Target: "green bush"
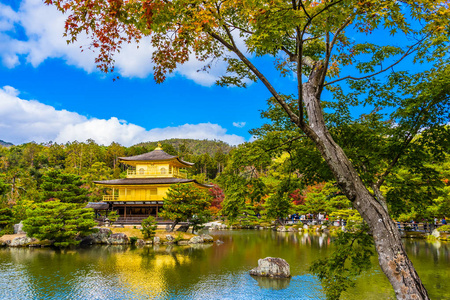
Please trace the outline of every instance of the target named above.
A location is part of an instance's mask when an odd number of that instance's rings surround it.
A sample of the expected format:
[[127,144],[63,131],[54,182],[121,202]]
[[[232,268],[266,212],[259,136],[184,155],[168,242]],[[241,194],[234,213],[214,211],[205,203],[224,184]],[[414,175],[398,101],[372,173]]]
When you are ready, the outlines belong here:
[[107,215],[108,220],[109,218],[110,224],[111,224],[115,222],[116,222],[119,217],[118,213],[116,213],[118,212],[113,210],[113,211],[108,212]]
[[183,240],[183,233],[179,232],[175,238],[175,241],[176,243],[182,240]]
[[438,231],[441,232],[450,232],[450,225],[444,225],[442,226],[437,228]]
[[79,236],[85,236],[93,232],[93,227],[97,225],[94,219],[94,214],[91,209],[83,208],[84,204],[68,203],[63,203],[58,200],[46,202],[37,204],[32,208],[27,209],[28,218],[23,221],[24,229],[30,237],[34,237],[40,240],[49,240],[53,241],[54,245],[60,247],[66,247],[70,245],[77,245],[80,241],[76,239]]
[[133,236],[129,238],[130,243],[131,245],[135,245],[135,244],[138,239],[137,237]]
[[4,208],[0,209],[0,236],[4,235],[5,234],[11,234],[14,232],[13,223],[14,223],[13,214],[12,210],[9,208]]
[[149,217],[143,220],[141,224],[142,226],[142,227],[141,231],[145,239],[148,239],[154,237],[155,233],[156,233],[157,223],[154,217],[153,216],[149,216]]

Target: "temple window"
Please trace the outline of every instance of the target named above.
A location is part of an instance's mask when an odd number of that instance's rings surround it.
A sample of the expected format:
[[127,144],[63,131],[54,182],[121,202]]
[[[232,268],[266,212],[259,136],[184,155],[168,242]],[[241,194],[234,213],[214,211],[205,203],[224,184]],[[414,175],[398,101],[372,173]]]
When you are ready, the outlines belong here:
[[163,175],[167,174],[166,173],[166,168],[162,167],[164,168],[160,168],[160,173]]
[[143,175],[145,171],[144,168],[140,168],[139,170],[139,174]]

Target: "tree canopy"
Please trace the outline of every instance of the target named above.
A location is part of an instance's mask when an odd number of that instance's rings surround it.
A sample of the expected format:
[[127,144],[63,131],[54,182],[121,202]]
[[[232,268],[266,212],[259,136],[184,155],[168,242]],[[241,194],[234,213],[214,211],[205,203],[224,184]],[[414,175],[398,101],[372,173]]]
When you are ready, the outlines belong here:
[[193,184],[174,184],[169,189],[164,199],[164,203],[163,210],[158,214],[163,218],[174,221],[171,230],[172,232],[178,222],[190,222],[196,223],[199,219],[203,223],[208,221],[210,217],[209,207],[211,206],[211,197],[207,191],[194,186]]

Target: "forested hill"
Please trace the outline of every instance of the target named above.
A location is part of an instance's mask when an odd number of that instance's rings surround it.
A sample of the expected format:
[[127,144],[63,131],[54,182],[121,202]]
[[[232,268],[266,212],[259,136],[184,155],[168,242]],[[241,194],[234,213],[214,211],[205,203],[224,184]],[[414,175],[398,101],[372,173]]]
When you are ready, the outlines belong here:
[[[167,144],[173,146],[177,152],[184,152],[183,148],[188,150],[192,155],[199,155],[207,153],[212,156],[217,152],[221,150],[224,153],[229,153],[233,147],[226,143],[222,141],[214,140],[210,140],[180,139],[168,139],[159,141],[162,145]],[[144,147],[149,149],[153,148],[157,146],[158,142],[143,142],[145,143],[140,143],[134,146],[139,146]]]
[[2,140],[0,140],[0,146],[3,146],[8,147],[13,146],[13,144],[8,142],[6,142]]

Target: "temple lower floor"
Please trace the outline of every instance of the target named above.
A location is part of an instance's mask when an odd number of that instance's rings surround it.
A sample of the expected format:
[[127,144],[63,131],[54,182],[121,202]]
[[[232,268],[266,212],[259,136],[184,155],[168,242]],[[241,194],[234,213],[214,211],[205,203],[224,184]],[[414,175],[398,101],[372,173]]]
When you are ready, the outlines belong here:
[[153,216],[157,218],[159,213],[163,206],[163,201],[127,201],[125,202],[115,201],[113,202],[109,202],[111,210],[116,211],[120,218],[128,219],[133,218],[145,218],[149,216]]

